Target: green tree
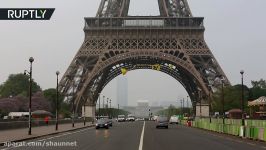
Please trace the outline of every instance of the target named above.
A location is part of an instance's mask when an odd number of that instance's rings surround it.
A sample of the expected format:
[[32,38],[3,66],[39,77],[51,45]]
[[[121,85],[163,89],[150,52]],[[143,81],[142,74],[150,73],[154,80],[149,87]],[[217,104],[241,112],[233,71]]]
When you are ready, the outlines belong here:
[[[0,93],[1,97],[6,97],[22,95],[24,96],[28,96],[29,86],[29,77],[26,75],[19,73],[21,74],[13,74],[9,75],[8,79],[0,86]],[[32,92],[35,93],[38,91],[41,91],[41,89],[39,85],[33,80],[32,85]]]
[[169,118],[174,115],[179,115],[183,113],[184,115],[184,113],[188,113],[188,115],[191,111],[191,108],[183,108],[181,112],[181,108],[176,108],[175,106],[171,105],[170,105],[167,109],[161,110],[154,114],[159,115],[161,115],[169,117]]
[[[56,107],[56,91],[57,93],[56,89],[52,88],[48,89],[47,89],[43,91],[44,97],[51,103],[52,107],[52,113],[55,113]],[[63,102],[63,98],[64,100],[63,96],[60,96],[59,94],[58,99],[58,109],[60,112],[62,104]]]
[[[239,109],[241,108],[242,90],[242,86],[240,85],[233,85],[235,86],[230,86],[224,87],[224,107],[225,111],[227,111],[231,109]],[[218,91],[213,94],[212,109],[217,112],[222,112],[222,92],[221,87]],[[250,91],[248,87],[246,86],[244,86],[244,106],[247,107],[247,100],[249,99]]]
[[65,116],[63,117],[70,118],[72,114],[72,105],[69,103],[67,103],[63,101],[61,104],[59,112],[59,114],[61,114]]
[[250,98],[248,99],[252,100],[256,99],[262,96],[266,96],[266,81],[262,79],[258,80],[260,81],[251,81],[252,87],[251,89],[250,87]]
[[258,80],[260,81],[251,81],[251,83],[254,89],[255,88],[266,88],[266,81],[262,79]]

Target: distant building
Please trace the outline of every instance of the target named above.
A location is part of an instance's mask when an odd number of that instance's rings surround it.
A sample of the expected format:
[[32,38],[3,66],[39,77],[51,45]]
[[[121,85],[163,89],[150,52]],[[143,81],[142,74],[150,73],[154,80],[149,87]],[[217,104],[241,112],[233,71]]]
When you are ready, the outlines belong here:
[[117,101],[118,103],[121,107],[128,106],[128,84],[127,77],[125,76],[118,76],[117,83]]
[[149,106],[149,104],[150,103],[140,102],[138,106],[131,106],[123,107],[124,110],[129,112],[131,114],[135,115],[137,117],[144,118],[148,118],[149,113],[149,109],[150,109],[150,113],[154,114],[153,115],[157,113],[159,111],[164,109],[163,107],[155,106]]
[[136,114],[134,114],[138,117],[144,118],[148,118],[149,116],[149,111],[150,107],[149,106],[149,102],[146,100],[139,100],[138,102],[137,100]]
[[8,118],[9,117],[12,119],[18,119],[24,117],[28,117],[29,116],[29,112],[11,112],[8,114]]

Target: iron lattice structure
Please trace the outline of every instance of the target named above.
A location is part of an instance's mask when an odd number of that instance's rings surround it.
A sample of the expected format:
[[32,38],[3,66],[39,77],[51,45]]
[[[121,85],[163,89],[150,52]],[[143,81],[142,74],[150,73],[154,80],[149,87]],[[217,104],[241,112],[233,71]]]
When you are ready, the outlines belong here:
[[154,69],[165,73],[171,76],[181,83],[190,95],[193,105],[200,100],[207,100],[209,95],[218,87],[223,79],[225,84],[230,84],[226,76],[214,57],[204,40],[204,32],[205,30],[202,17],[193,17],[188,4],[187,0],[158,0],[160,11],[160,16],[144,17],[128,16],[128,12],[130,0],[102,0],[98,11],[96,17],[85,18],[85,40],[61,80],[59,86],[61,93],[65,95],[68,100],[74,100],[76,112],[84,103],[88,103],[92,106],[95,106],[100,92],[112,79],[121,74],[121,69],[133,70],[138,69]]

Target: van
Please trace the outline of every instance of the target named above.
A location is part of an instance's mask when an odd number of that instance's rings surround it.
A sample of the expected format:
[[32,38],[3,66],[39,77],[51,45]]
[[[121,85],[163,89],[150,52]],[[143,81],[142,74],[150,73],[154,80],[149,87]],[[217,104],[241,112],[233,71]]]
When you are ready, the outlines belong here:
[[179,117],[174,115],[175,116],[171,116],[169,122],[171,124],[178,124],[179,122]]

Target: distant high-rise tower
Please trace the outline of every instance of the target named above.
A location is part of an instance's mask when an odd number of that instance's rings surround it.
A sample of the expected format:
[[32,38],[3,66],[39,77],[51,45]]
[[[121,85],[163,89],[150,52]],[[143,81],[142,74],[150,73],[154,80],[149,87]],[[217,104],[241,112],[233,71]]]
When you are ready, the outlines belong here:
[[124,106],[128,106],[128,84],[127,77],[125,76],[119,76],[117,80],[117,96],[118,104],[123,107]]

